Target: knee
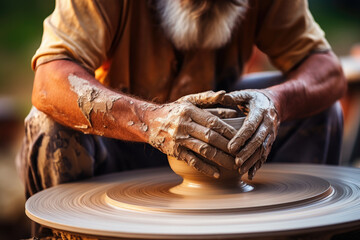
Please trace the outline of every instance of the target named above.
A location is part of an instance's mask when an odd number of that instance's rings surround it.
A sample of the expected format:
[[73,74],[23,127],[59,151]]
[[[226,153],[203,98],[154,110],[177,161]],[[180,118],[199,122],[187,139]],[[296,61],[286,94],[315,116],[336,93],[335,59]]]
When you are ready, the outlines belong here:
[[54,128],[49,134],[44,135],[38,150],[37,163],[38,171],[44,182],[42,183],[46,186],[50,185],[51,186],[67,182],[73,181],[93,176],[94,158],[91,149],[94,149],[92,139],[84,138],[80,133],[73,131],[66,131],[61,129],[56,132]]
[[92,135],[86,135],[61,125],[54,121],[50,117],[34,108],[33,108],[25,120],[25,135],[21,151],[18,155],[17,164],[26,187],[29,188],[29,192],[34,193],[43,189],[49,187],[62,183],[81,179],[87,177],[93,176],[94,160],[94,141]]

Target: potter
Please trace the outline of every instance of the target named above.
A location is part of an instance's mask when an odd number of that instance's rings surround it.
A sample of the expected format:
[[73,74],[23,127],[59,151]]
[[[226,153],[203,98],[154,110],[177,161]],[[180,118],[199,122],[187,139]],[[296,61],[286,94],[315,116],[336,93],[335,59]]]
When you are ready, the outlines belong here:
[[[227,0],[221,1],[199,0],[145,0],[141,1],[115,0],[57,0],[54,12],[45,21],[42,41],[31,62],[35,74],[32,97],[34,108],[25,122],[25,138],[16,163],[23,180],[27,198],[37,192],[58,184],[86,179],[107,173],[168,165],[167,155],[177,158],[194,172],[191,176],[202,176],[211,181],[219,182],[233,175],[228,182],[239,183],[238,178],[246,174],[252,179],[265,162],[310,162],[338,164],[341,145],[341,115],[335,102],[346,92],[346,83],[339,63],[319,26],[312,17],[306,0],[263,0]],[[261,78],[253,88],[246,84],[245,68],[255,46],[265,53],[271,62],[279,71],[280,80],[267,85],[265,80]],[[232,116],[232,111],[203,110],[220,106],[235,109],[239,108],[247,115],[239,131],[222,120],[222,116]],[[297,155],[292,153],[300,148]],[[68,139],[73,139],[70,146]]]

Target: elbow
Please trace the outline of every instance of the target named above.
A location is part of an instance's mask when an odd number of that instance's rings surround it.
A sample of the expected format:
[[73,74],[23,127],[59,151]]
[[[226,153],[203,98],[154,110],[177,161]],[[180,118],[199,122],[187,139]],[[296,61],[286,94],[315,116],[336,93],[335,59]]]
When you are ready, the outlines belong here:
[[32,97],[31,102],[32,100],[32,105],[42,112],[46,112],[46,111],[48,108],[49,102],[48,95],[47,91],[46,86],[43,80],[44,77],[41,72],[37,71],[35,74],[34,82],[33,86]]
[[327,56],[330,64],[327,66],[329,66],[328,71],[330,79],[333,79],[329,83],[331,82],[332,87],[332,95],[334,96],[335,100],[339,100],[341,98],[346,94],[347,90],[347,81],[344,74],[341,64],[336,55],[332,52],[331,52],[327,54]]
[[346,94],[348,87],[347,81],[343,72],[343,71],[341,67],[341,77],[340,75],[341,79],[341,97],[342,97]]
[[339,99],[343,97],[346,94],[347,90],[347,81],[345,76],[341,65],[338,59],[334,68],[334,76],[336,83],[336,85],[335,86],[337,99]]
[[32,100],[32,105],[37,109],[43,112],[45,111],[46,107],[46,92],[35,92],[33,89],[32,97],[31,102]]

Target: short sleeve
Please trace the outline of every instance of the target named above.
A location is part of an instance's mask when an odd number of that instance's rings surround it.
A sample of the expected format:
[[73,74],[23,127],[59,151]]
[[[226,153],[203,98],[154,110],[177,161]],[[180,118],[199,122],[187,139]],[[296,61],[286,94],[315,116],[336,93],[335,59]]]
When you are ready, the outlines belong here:
[[89,71],[94,72],[107,59],[119,26],[119,22],[122,5],[120,0],[57,0],[54,12],[44,20],[44,27],[42,41],[40,46],[32,59],[32,68],[35,70],[39,65],[53,60],[66,59],[72,60],[77,62]]
[[257,30],[255,42],[260,50],[267,54],[274,66],[284,72],[288,71],[303,59],[310,53],[316,51],[324,51],[330,49],[330,46],[326,40],[323,32],[319,26],[314,20],[308,8],[308,4],[306,0],[258,0],[258,13]]

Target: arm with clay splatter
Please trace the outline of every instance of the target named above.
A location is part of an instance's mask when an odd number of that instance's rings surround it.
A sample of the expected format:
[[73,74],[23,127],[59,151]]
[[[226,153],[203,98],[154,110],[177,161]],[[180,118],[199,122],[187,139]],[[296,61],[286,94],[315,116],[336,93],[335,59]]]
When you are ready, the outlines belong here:
[[[35,75],[32,99],[33,104],[36,108],[50,116],[59,123],[88,134],[93,134],[131,141],[145,141],[141,128],[141,121],[137,107],[142,101],[126,95],[110,90],[102,85],[90,74],[86,70],[76,63],[68,60],[56,60],[40,65],[37,69]],[[126,128],[131,122],[140,124],[138,128]]]
[[283,83],[263,90],[245,90],[232,92],[225,95],[223,104],[233,106],[239,106],[247,115],[243,125],[239,130],[234,138],[229,142],[228,147],[229,151],[236,156],[236,163],[239,167],[239,173],[243,174],[247,172],[250,179],[254,176],[256,172],[266,160],[272,145],[276,138],[277,132],[280,122],[305,117],[319,112],[327,108],[343,95],[346,89],[346,82],[340,65],[335,55],[331,51],[324,53],[314,53],[309,56],[285,76],[287,80]]
[[[236,130],[211,113],[195,106],[186,97],[172,103],[160,105],[132,97],[119,92],[112,91],[99,83],[95,78],[79,65],[74,62],[66,60],[56,60],[39,66],[36,72],[35,77],[32,100],[35,107],[49,115],[58,122],[62,124],[85,133],[99,135],[129,141],[147,142],[163,152],[186,162],[197,170],[209,176],[219,178],[218,165],[231,169],[236,169],[234,157],[230,155],[227,146],[229,142],[236,134]],[[223,91],[215,93],[210,91],[192,96],[197,98],[200,103],[206,104],[218,103],[226,93]],[[213,162],[213,165],[205,162],[195,154],[200,155]]]

